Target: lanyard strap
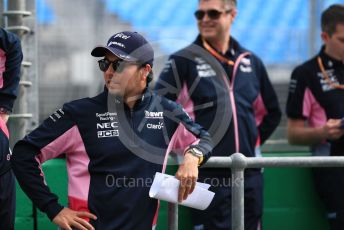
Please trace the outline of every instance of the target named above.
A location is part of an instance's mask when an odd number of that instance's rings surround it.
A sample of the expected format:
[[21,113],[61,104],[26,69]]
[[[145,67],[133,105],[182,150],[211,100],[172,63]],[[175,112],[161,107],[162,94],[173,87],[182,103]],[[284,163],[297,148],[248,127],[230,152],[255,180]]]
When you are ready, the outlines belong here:
[[203,46],[215,57],[222,62],[232,66],[234,65],[234,62],[232,61],[220,54],[208,44],[205,40],[205,39],[202,38]]
[[226,75],[222,76],[225,84],[228,89],[231,103],[232,111],[232,115],[234,127],[235,147],[235,151],[239,153],[240,147],[240,143],[238,122],[236,105],[235,102],[234,89],[234,85],[235,77],[241,61],[244,57],[250,55],[250,53],[248,52],[243,53],[237,58],[235,62],[232,61],[220,54],[214,49],[203,39],[202,38],[203,44],[203,46],[216,58],[221,62],[226,63],[229,65],[234,66],[233,69],[232,76],[232,80],[228,82]]
[[337,84],[333,83],[325,70],[322,60],[319,55],[317,58],[317,60],[318,64],[321,71],[323,75],[326,82],[332,87],[336,89],[344,89],[344,85],[342,84]]

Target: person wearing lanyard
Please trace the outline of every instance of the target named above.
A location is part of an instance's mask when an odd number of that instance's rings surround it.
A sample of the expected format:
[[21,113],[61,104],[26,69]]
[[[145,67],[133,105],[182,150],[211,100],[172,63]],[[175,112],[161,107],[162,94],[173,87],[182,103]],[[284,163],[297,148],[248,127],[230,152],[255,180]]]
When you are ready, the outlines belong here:
[[[289,85],[289,95],[287,101],[286,113],[288,117],[288,139],[291,144],[300,145],[310,145],[312,154],[316,156],[344,156],[344,42],[344,4],[334,4],[329,7],[322,13],[321,20],[321,37],[324,44],[317,55],[294,69],[292,73]],[[344,201],[343,197],[344,189],[344,168],[312,168],[315,187],[320,197],[324,202],[327,212],[327,216],[332,230],[344,229]]]
[[[229,156],[237,151],[248,157],[257,157],[261,155],[259,147],[267,140],[278,125],[281,118],[281,113],[276,94],[272,86],[263,63],[258,57],[241,46],[239,42],[230,35],[231,26],[237,15],[236,0],[200,0],[195,15],[200,33],[192,44],[170,56],[157,81],[155,87],[156,92],[181,103],[186,111],[211,134],[214,143],[213,156]],[[217,168],[201,168],[199,176],[200,180],[212,185],[211,189],[216,193],[214,200],[208,209],[204,211],[191,210],[194,229],[231,229],[231,190],[229,181],[231,176],[229,169]],[[262,214],[263,190],[263,179],[261,169],[246,169],[245,174],[245,229],[256,230],[260,223]]]

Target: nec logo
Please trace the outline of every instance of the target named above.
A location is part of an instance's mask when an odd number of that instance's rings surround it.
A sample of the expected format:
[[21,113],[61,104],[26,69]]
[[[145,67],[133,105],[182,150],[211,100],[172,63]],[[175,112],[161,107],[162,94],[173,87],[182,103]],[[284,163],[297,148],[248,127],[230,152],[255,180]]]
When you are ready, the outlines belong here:
[[163,119],[163,112],[155,112],[145,111],[145,118],[150,119]]
[[106,123],[97,123],[97,129],[105,129],[114,128],[118,128],[117,122],[108,122]]

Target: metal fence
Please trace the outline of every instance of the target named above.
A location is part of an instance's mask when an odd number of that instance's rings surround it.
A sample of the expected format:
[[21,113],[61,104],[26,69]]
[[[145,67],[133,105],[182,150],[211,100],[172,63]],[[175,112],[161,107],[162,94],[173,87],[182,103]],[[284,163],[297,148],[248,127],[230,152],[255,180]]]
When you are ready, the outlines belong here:
[[[240,153],[236,153],[228,157],[211,157],[203,167],[210,168],[231,168],[232,174],[231,182],[232,192],[232,230],[244,230],[244,170],[248,168],[277,167],[344,167],[344,157],[278,157],[271,157],[249,158]],[[168,203],[168,230],[178,230],[178,204]]]

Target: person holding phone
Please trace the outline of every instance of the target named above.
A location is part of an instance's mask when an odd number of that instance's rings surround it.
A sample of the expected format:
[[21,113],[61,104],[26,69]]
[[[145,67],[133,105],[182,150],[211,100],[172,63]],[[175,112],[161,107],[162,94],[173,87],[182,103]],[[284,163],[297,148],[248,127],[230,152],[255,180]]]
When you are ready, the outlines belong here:
[[[344,4],[334,4],[324,11],[321,18],[321,37],[324,44],[318,54],[314,57],[300,66],[296,67],[292,74],[289,86],[289,93],[286,110],[288,118],[288,139],[291,144],[304,145],[310,145],[312,154],[316,156],[344,156],[344,91]],[[324,203],[327,210],[327,216],[332,230],[344,229],[344,201],[343,197],[344,189],[344,168],[314,168],[313,171],[314,180],[316,189]]]

